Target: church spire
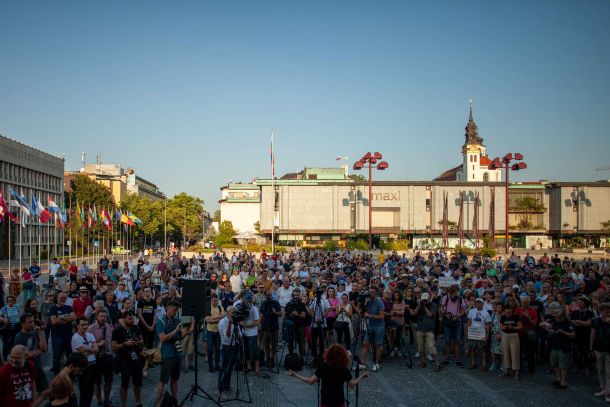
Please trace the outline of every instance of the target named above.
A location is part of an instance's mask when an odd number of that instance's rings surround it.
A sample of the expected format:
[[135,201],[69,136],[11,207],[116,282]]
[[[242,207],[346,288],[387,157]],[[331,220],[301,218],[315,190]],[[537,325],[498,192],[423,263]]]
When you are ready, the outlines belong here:
[[471,144],[472,145],[482,145],[483,140],[478,134],[478,129],[475,123],[473,118],[472,103],[472,99],[469,100],[470,105],[469,114],[469,119],[466,127],[465,128],[465,145]]

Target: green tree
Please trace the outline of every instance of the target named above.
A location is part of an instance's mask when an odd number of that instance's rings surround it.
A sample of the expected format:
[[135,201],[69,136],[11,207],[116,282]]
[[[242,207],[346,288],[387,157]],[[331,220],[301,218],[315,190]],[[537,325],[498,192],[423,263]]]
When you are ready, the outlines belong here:
[[350,173],[349,178],[355,181],[356,182],[363,182],[367,181],[366,177],[360,174],[351,174]]
[[163,236],[164,216],[164,202],[159,200],[154,201],[146,197],[140,196],[138,194],[132,193],[122,200],[119,206],[123,212],[130,212],[143,221],[138,227],[133,228],[133,234],[136,241],[140,240],[148,242],[153,242],[154,240],[161,241]]
[[600,223],[602,230],[606,231],[610,231],[610,220]]
[[183,191],[167,201],[167,208],[168,236],[175,242],[181,242],[186,235],[187,243],[197,238],[202,237],[204,211],[203,206],[204,201],[197,197],[192,196]]
[[221,247],[226,244],[233,243],[233,236],[236,234],[231,221],[223,221],[219,226],[219,230],[216,236],[215,243],[216,247]]
[[220,224],[221,215],[221,211],[218,209],[217,211],[216,209],[213,215],[213,221],[215,222],[219,222]]
[[99,246],[101,251],[109,252],[112,245],[112,232],[105,229],[99,220],[94,229],[87,228],[83,230],[81,225],[80,214],[77,213],[77,202],[84,211],[86,219],[89,208],[95,207],[98,218],[100,210],[105,209],[110,213],[114,211],[115,205],[113,197],[109,189],[83,174],[77,174],[70,182],[70,189],[64,192],[64,199],[66,211],[69,211],[70,225],[64,228],[64,237],[67,241],[71,238],[71,250],[74,255],[78,247],[78,253],[87,253],[93,250],[93,240],[100,240]]
[[532,214],[542,212],[546,210],[544,204],[537,199],[533,197],[529,196],[523,196],[516,201],[516,206],[511,209],[519,213],[519,221],[517,225],[517,229],[524,229],[522,230],[532,229],[539,226],[533,223],[532,218]]

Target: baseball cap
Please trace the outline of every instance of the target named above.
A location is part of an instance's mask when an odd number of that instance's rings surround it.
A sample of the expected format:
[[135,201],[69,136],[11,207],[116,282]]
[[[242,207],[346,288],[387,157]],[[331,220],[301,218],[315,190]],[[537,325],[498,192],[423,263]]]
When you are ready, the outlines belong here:
[[430,296],[429,293],[425,292],[421,294],[421,300],[429,300]]
[[516,289],[520,289],[519,285],[516,284],[511,288]]
[[479,302],[483,303],[485,301],[481,298],[479,297],[475,299],[475,302]]
[[79,289],[79,291],[88,291],[86,286],[80,286]]

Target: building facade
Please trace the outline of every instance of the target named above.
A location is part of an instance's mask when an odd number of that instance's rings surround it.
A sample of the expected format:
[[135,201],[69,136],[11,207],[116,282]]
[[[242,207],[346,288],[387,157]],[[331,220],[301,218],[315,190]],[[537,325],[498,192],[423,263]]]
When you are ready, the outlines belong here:
[[[64,175],[64,159],[36,149],[6,137],[0,135],[0,189],[8,206],[11,199],[10,189],[23,196],[30,202],[33,197],[47,208],[49,199],[63,207]],[[0,259],[25,260],[62,254],[62,243],[61,230],[55,228],[53,221],[43,225],[37,217],[30,216],[26,219],[24,227],[5,218],[0,225]]]

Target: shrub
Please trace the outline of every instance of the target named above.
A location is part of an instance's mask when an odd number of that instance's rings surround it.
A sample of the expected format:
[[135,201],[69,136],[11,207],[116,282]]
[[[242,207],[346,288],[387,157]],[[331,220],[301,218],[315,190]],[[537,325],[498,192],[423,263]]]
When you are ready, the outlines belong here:
[[409,244],[407,240],[405,239],[396,239],[385,243],[387,242],[380,242],[380,249],[394,251],[404,251],[408,249],[409,248]]
[[333,252],[337,250],[338,248],[338,243],[335,241],[331,240],[324,242],[324,248],[325,250]]
[[488,247],[484,247],[479,250],[479,252],[481,256],[488,256],[493,259],[496,255],[497,253],[495,249],[493,248]]
[[468,247],[462,247],[458,245],[457,245],[453,248],[453,252],[458,253],[460,252],[467,256],[472,256],[474,253],[473,249]]
[[350,250],[368,250],[368,242],[365,240],[361,238],[355,240],[351,239],[347,241],[347,248]]

